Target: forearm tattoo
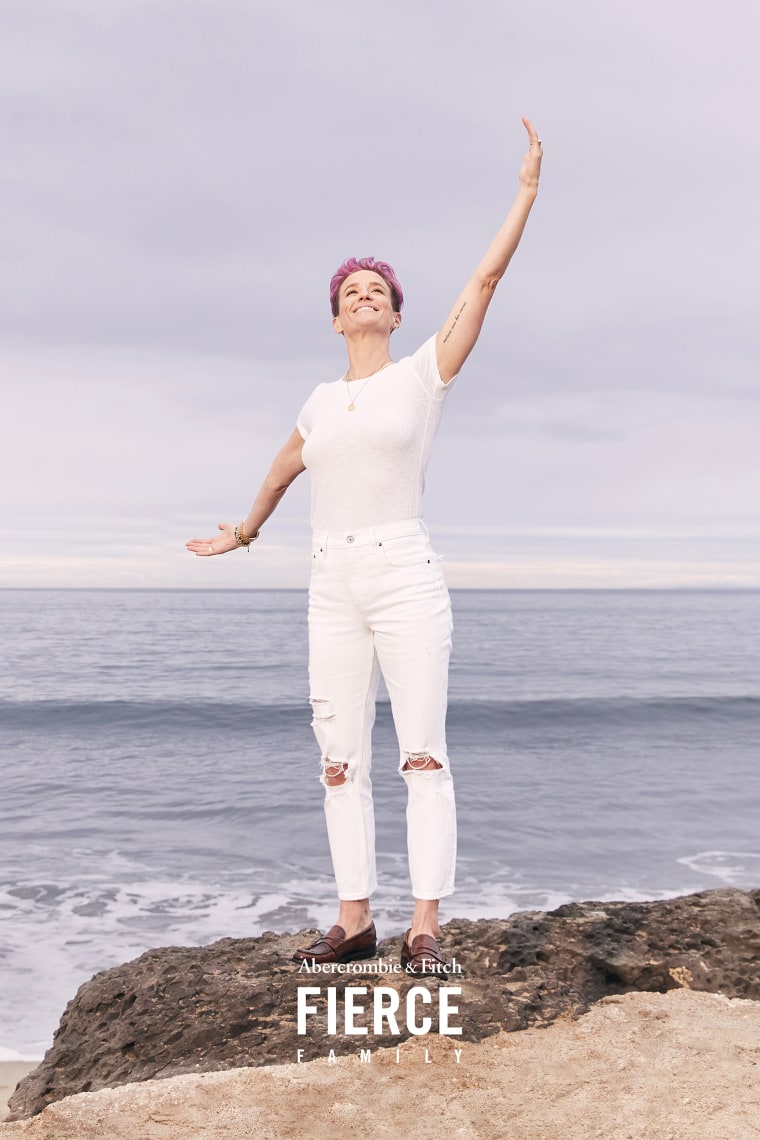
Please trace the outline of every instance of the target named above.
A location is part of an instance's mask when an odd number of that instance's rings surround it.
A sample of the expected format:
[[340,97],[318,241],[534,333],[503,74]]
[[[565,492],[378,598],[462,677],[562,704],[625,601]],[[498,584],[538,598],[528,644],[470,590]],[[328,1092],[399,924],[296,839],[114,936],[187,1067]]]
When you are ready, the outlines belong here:
[[467,301],[465,301],[456,315],[455,315],[453,323],[451,327],[443,339],[443,343],[447,343],[446,342],[454,331],[456,324],[463,311],[466,306]]

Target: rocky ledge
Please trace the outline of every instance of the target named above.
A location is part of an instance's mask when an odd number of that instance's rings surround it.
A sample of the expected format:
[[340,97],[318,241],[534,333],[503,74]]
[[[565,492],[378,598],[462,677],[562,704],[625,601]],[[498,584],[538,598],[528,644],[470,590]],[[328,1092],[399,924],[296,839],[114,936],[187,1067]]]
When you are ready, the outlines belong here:
[[[430,1015],[432,1034],[439,1030],[440,988],[451,988],[449,1023],[462,1029],[457,1041],[476,1042],[492,1034],[549,1024],[562,1014],[579,1016],[601,997],[629,992],[689,988],[760,1001],[760,892],[719,889],[663,902],[567,904],[551,912],[522,912],[503,920],[452,920],[443,929],[443,946],[464,973],[418,980],[398,971],[399,938],[381,943],[377,959],[333,975],[305,972],[289,960],[294,948],[312,941],[315,931],[224,940],[202,948],[165,948],[147,952],[131,963],[100,973],[82,987],[65,1010],[52,1045],[41,1065],[21,1082],[10,1101],[10,1121],[34,1115],[53,1102],[74,1093],[185,1073],[274,1064],[322,1056],[332,1049],[336,1055],[400,1043],[411,1035],[406,1012],[409,990],[422,985],[429,994],[412,994],[412,1025]],[[384,1021],[382,1037],[373,1035],[373,989],[381,986],[395,989],[401,997],[395,1025]],[[344,1033],[343,995],[346,985],[368,989],[356,998],[355,1025],[368,1028],[365,1034]],[[319,987],[322,993],[307,997],[318,1013],[306,1018],[304,1035],[297,1032],[298,987]],[[336,990],[337,1033],[328,1034],[326,990]]]

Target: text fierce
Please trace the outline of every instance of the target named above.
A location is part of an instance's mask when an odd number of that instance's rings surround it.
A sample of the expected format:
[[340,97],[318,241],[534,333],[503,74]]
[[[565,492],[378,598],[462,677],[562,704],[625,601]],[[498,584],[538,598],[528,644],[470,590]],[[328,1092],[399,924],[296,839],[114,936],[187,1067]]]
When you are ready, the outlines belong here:
[[[429,1015],[419,1016],[418,1004],[431,1005],[438,1000],[438,1033],[442,1035],[462,1035],[462,1028],[450,1024],[450,1015],[458,1013],[458,1006],[451,1003],[450,996],[461,994],[461,987],[439,987],[435,995],[423,986],[414,986],[406,994],[406,1028],[411,1035],[424,1035],[431,1031],[432,1019]],[[395,988],[378,986],[373,989],[372,1008],[373,1034],[378,1036],[386,1032],[396,1036],[400,1035],[396,1015],[400,1005],[400,995]],[[367,1015],[369,1009],[356,1000],[368,992],[367,987],[346,986],[342,996],[344,1004],[344,1032],[348,1035],[368,1034],[368,1026],[355,1023]],[[297,1035],[306,1035],[306,1018],[320,1013],[316,1004],[308,1004],[308,999],[322,994],[322,988],[310,986],[297,989]],[[328,986],[325,990],[327,1002],[327,1035],[337,1035],[338,990]]]

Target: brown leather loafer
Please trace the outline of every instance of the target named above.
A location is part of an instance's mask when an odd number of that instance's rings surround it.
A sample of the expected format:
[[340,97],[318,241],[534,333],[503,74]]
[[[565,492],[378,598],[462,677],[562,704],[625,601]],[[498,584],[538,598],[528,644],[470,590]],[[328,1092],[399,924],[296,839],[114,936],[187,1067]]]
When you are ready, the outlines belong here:
[[403,940],[400,961],[402,967],[407,973],[417,976],[423,976],[427,975],[445,977],[448,973],[446,960],[437,941],[432,935],[422,934],[415,937],[410,945],[408,940],[411,930],[407,930]]
[[296,962],[329,963],[341,963],[373,957],[376,953],[377,939],[375,926],[373,921],[367,929],[347,940],[344,928],[336,924],[308,948],[298,949],[294,952],[292,960]]

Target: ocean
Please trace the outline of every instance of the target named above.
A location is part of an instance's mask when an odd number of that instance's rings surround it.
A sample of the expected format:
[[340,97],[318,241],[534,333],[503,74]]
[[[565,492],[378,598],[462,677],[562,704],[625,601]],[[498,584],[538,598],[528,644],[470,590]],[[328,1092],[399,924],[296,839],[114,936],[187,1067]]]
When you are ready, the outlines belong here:
[[[306,599],[304,591],[1,590],[2,662],[0,696],[0,1060],[42,1057],[67,1001],[89,976],[161,944],[198,945],[222,938],[332,924],[336,906],[323,820],[318,751],[311,733],[306,670]],[[654,899],[725,885],[747,888],[760,885],[760,591],[453,591],[455,627],[447,734],[459,805],[460,850],[457,892],[442,905],[442,917],[504,917],[518,910],[549,909],[569,900]],[[382,696],[373,744],[380,885],[373,902],[380,937],[402,933],[410,912],[405,852],[404,792],[387,701]]]

